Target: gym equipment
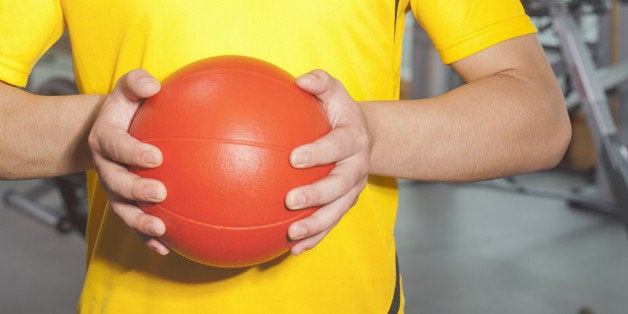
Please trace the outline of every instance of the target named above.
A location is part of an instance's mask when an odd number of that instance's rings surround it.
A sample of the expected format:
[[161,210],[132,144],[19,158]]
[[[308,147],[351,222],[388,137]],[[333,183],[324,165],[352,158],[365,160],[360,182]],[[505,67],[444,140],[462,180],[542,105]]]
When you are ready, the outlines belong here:
[[566,81],[563,90],[568,108],[572,112],[580,110],[584,113],[589,131],[594,141],[597,156],[593,183],[574,191],[542,190],[520,184],[515,178],[505,178],[491,181],[492,186],[509,191],[537,196],[564,199],[570,207],[598,212],[622,219],[628,230],[628,151],[619,134],[619,126],[611,115],[610,102],[605,92],[628,81],[628,59],[605,67],[598,67],[591,52],[591,48],[586,41],[578,24],[577,13],[582,6],[588,5],[593,14],[604,14],[608,9],[608,2],[600,0],[556,0],[546,1],[522,1],[529,15],[548,17],[550,22],[547,26],[555,33],[558,43],[555,47],[549,47],[552,52],[559,52],[562,66],[556,67],[555,72]]
[[[595,63],[574,18],[570,13],[570,9],[566,1],[556,1],[551,3],[549,12],[552,20],[552,24],[560,41],[562,54],[571,80],[580,97],[582,108],[598,154],[595,181],[590,192],[576,195],[569,200],[569,204],[574,207],[585,208],[598,211],[619,213],[628,228],[628,148],[621,142],[618,132],[618,128],[612,116],[608,98],[605,93],[606,89],[598,78]],[[619,71],[615,72],[615,85],[628,79],[628,61],[613,66]],[[587,1],[600,8],[602,1]]]
[[[565,200],[570,207],[595,212],[622,219],[628,231],[628,150],[619,133],[622,124],[616,123],[611,113],[610,102],[606,92],[628,81],[628,59],[603,67],[598,66],[591,51],[592,45],[586,41],[579,23],[582,8],[586,5],[588,14],[601,15],[609,11],[609,2],[601,0],[527,0],[522,2],[528,14],[535,18],[541,18],[545,23],[537,26],[540,37],[547,31],[552,32],[557,41],[550,44],[542,42],[563,89],[568,110],[571,114],[580,111],[584,113],[590,133],[593,138],[597,155],[593,184],[573,190],[568,190],[540,188],[523,184],[515,177],[504,178],[474,183],[480,185],[516,193]],[[460,85],[454,81],[450,88]],[[626,123],[619,116],[618,123]],[[418,81],[417,84],[426,85]]]
[[297,87],[292,76],[283,70],[267,62],[243,56],[221,56],[200,60],[180,69],[164,80],[160,92],[141,105],[132,122],[129,133],[140,141],[154,145],[163,152],[163,164],[153,169],[130,169],[141,177],[156,179],[164,183],[168,192],[167,198],[159,204],[139,203],[140,207],[147,213],[162,218],[167,228],[162,240],[178,253],[200,263],[218,267],[243,267],[263,263],[286,253],[292,245],[286,235],[290,224],[311,214],[316,208],[294,211],[285,208],[284,199],[289,189],[312,183],[328,175],[333,166],[329,165],[305,169],[294,169],[289,162],[289,155],[295,147],[312,142],[328,133],[331,129],[325,114],[315,98]]
[[[87,212],[85,196],[85,179],[83,174],[74,174],[65,176],[48,179],[43,179],[26,192],[19,192],[14,189],[8,189],[3,195],[3,201],[6,206],[17,209],[24,213],[45,224],[53,226],[61,233],[68,233],[74,231],[78,231],[81,235],[85,236],[86,226]],[[62,207],[52,207],[45,204],[44,199],[56,193],[60,198],[62,203]]]

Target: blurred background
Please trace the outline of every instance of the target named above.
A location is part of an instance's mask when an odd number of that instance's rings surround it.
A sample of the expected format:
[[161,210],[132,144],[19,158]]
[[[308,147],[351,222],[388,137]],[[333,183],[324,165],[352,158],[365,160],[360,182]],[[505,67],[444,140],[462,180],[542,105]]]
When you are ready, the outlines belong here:
[[[604,313],[615,314],[628,312],[628,231],[626,221],[628,190],[628,151],[623,143],[628,143],[628,34],[628,4],[615,0],[573,1],[522,1],[539,30],[539,36],[564,92],[573,127],[572,143],[562,163],[555,169],[491,181],[462,184],[451,184],[400,180],[400,200],[396,232],[398,251],[405,292],[407,313]],[[0,313],[72,313],[79,295],[85,267],[85,244],[82,233],[85,219],[84,178],[79,175],[44,180],[0,181],[0,249]],[[442,64],[430,41],[412,16],[408,14],[402,66],[401,98],[434,97],[460,85],[461,81],[451,69]],[[71,48],[65,35],[37,64],[26,88],[31,92],[48,95],[74,93]]]

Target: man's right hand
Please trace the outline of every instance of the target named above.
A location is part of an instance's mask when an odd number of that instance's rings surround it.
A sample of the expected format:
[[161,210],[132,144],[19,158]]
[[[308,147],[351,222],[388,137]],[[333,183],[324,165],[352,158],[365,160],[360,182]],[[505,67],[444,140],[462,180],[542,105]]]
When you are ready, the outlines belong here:
[[89,135],[88,141],[92,154],[94,165],[109,199],[111,208],[123,222],[136,231],[149,248],[163,255],[168,254],[169,249],[157,238],[165,233],[165,225],[159,218],[146,214],[138,207],[136,202],[162,202],[166,196],[165,186],[159,181],[140,177],[130,172],[126,166],[146,168],[158,167],[162,161],[162,154],[156,147],[139,141],[131,136],[128,131],[131,122],[137,109],[143,100],[156,94],[160,89],[160,83],[145,70],[137,69],[126,74],[119,79],[113,91],[105,99]]

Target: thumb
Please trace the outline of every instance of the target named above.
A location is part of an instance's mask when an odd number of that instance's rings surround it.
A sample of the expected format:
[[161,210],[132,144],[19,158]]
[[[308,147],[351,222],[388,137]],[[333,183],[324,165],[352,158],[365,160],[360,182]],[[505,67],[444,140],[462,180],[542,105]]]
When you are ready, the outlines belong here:
[[108,121],[120,129],[126,131],[130,125],[131,121],[143,99],[153,96],[160,90],[161,86],[157,79],[144,70],[140,69],[136,69],[127,73],[119,78],[114,89],[104,102],[99,115],[99,120]]
[[296,78],[295,83],[298,87],[311,94],[324,102],[334,98],[341,101],[346,100],[351,100],[346,90],[339,80],[336,79],[326,72],[322,70],[314,70]]
[[116,101],[131,103],[137,103],[146,98],[153,96],[160,90],[161,86],[158,80],[143,69],[136,69],[127,73],[118,79],[112,95],[116,97]]

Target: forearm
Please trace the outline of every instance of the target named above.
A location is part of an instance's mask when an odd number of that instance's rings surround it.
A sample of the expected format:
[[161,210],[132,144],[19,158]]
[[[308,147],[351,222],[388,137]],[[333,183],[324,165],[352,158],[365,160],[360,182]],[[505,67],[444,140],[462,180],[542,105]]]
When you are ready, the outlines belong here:
[[439,97],[421,100],[362,104],[374,142],[371,161],[371,173],[375,174],[429,181],[465,181],[480,180],[516,174],[554,166],[561,158],[567,146],[570,135],[570,126],[559,89],[551,80],[532,78],[527,79],[506,73],[481,78]]
[[16,88],[0,82],[0,115],[2,122],[0,126],[0,179],[20,179],[57,176],[76,172],[92,168],[92,163],[87,142],[87,137],[92,124],[98,112],[103,96],[97,95],[49,96],[39,96],[30,94]]

